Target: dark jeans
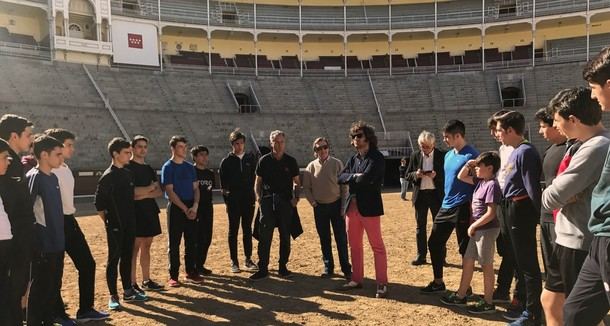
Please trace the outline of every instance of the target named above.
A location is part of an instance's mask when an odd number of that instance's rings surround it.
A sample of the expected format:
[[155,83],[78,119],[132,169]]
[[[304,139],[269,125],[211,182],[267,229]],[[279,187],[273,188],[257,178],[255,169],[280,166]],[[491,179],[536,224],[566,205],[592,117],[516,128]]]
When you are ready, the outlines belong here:
[[510,241],[515,255],[516,269],[523,277],[525,290],[526,308],[536,319],[541,317],[542,309],[540,299],[542,288],[542,281],[537,252],[536,226],[539,220],[539,212],[534,206],[530,199],[526,199],[514,202],[511,199],[503,200],[502,205],[504,219],[509,231]]
[[[86,312],[92,309],[94,302],[95,280],[95,274],[96,264],[84,235],[73,215],[64,215],[65,248],[66,252],[73,262],[78,272],[79,296],[79,312]],[[60,291],[57,294],[56,304],[57,302],[56,312],[59,316],[65,314],[65,306]]]
[[197,232],[198,230],[197,238],[196,261],[196,272],[202,273],[207,257],[209,248],[211,244],[213,231],[213,206],[205,209],[198,215],[197,222]]
[[280,242],[279,268],[285,267],[288,262],[290,253],[290,227],[293,211],[290,201],[277,195],[271,195],[261,199],[260,206],[261,211],[258,250],[259,262],[258,266],[261,271],[268,271],[269,258],[274,229],[277,226],[279,230]]
[[[180,244],[184,233],[185,245],[185,255],[184,253],[185,269],[187,274],[194,274],[196,267],[196,249],[197,243],[196,239],[197,235],[197,226],[195,220],[189,220],[183,211],[175,205],[170,202],[166,211],[169,212],[167,220],[168,226],[169,249],[168,253],[169,257],[169,271],[171,279],[178,280],[180,263]],[[193,202],[183,201],[187,208],[191,206]]]
[[334,263],[332,251],[331,236],[331,225],[333,230],[342,272],[346,275],[352,274],[347,247],[347,237],[345,221],[341,214],[341,198],[336,201],[328,204],[318,204],[314,209],[314,216],[317,230],[320,240],[324,266],[324,272],[332,275],[334,268]]
[[540,226],[540,238],[544,269],[546,275],[548,268],[549,262],[553,253],[553,247],[555,243],[556,236],[555,229],[555,223],[551,222],[541,221]]
[[524,303],[526,299],[525,296],[525,291],[523,278],[522,274],[516,271],[516,264],[512,245],[509,232],[510,228],[505,222],[506,220],[504,217],[502,209],[496,209],[497,217],[501,228],[501,232],[496,241],[498,254],[502,257],[498,271],[497,282],[497,287],[496,291],[503,294],[509,294],[510,292],[512,280],[515,279],[515,286],[514,295],[520,302]]
[[229,218],[229,229],[228,238],[231,261],[238,264],[238,245],[237,245],[240,222],[241,222],[243,244],[244,250],[244,255],[246,259],[250,259],[252,254],[252,221],[254,216],[255,204],[251,200],[240,198],[228,197],[226,202],[228,218]]
[[9,292],[8,296],[9,314],[9,320],[5,325],[17,325],[22,326],[23,316],[23,310],[21,306],[21,298],[25,295],[31,275],[30,266],[31,268],[32,239],[23,235],[13,234],[12,245],[10,250],[9,263]]
[[[435,279],[443,279],[443,265],[445,260],[446,250],[446,244],[450,236],[455,228],[457,240],[459,249],[459,253],[463,256],[468,245],[469,238],[467,233],[470,217],[470,203],[466,203],[457,207],[449,209],[440,209],[436,219],[434,223],[432,231],[428,241],[428,245],[431,257],[434,276]],[[454,220],[439,220],[438,215],[449,213],[456,216]]]
[[610,264],[608,252],[610,241],[610,237],[600,236],[595,236],[587,256],[582,266],[575,285],[567,299],[564,306],[564,325],[596,325],[600,323],[610,308],[610,290],[607,285],[610,284]]
[[117,286],[118,273],[120,270],[121,281],[123,289],[127,290],[132,288],[131,279],[131,264],[135,239],[135,235],[119,229],[114,229],[107,226],[108,256],[106,271],[107,286],[111,295],[118,295]]
[[61,279],[64,261],[64,251],[57,253],[43,253],[32,262],[32,282],[28,299],[27,320],[29,325],[53,325],[53,320],[55,316],[55,310],[57,297],[56,293],[61,290]]
[[0,295],[0,316],[0,321],[8,321],[9,319],[8,301],[9,285],[9,260],[11,252],[11,247],[12,245],[11,240],[0,240]]
[[436,195],[434,190],[419,190],[416,202],[414,203],[416,220],[416,231],[417,251],[417,255],[416,259],[421,260],[425,260],[427,253],[427,231],[428,209],[433,217],[433,218],[437,215],[441,205],[441,202]]

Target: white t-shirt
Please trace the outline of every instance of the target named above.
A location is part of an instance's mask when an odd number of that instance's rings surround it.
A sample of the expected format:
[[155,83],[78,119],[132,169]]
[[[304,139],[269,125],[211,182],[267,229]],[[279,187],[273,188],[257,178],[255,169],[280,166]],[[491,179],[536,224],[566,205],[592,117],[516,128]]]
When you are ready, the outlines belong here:
[[[422,171],[432,171],[434,168],[433,163],[433,159],[434,151],[432,151],[427,157],[423,152],[421,153],[422,157]],[[421,177],[420,190],[434,190],[435,188],[434,182],[432,178],[427,175],[425,175]]]
[[512,152],[515,150],[512,146],[505,145],[501,145],[499,149],[499,154],[501,162],[500,170],[498,171],[497,175],[497,179],[502,190],[504,189],[505,183],[506,173],[505,175],[504,169]]
[[63,210],[63,215],[73,215],[76,211],[74,204],[74,192],[75,180],[71,170],[65,163],[60,167],[51,171],[57,176],[59,183],[61,195]]
[[12,239],[12,235],[10,222],[8,218],[8,215],[5,210],[4,207],[2,199],[0,197],[0,241],[3,240],[8,240]]

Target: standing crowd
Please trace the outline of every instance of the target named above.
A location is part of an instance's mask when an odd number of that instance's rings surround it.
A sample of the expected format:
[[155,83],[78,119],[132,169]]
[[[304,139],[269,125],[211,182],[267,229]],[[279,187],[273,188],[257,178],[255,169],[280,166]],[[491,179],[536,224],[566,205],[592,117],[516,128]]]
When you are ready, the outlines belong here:
[[[480,152],[466,141],[466,127],[460,120],[448,120],[441,133],[450,151],[437,150],[435,134],[424,130],[418,137],[419,149],[400,162],[401,198],[406,201],[407,185],[413,184],[412,202],[415,210],[417,254],[411,265],[425,265],[429,251],[433,274],[432,280],[420,290],[422,294],[442,293],[440,301],[447,305],[466,307],[473,314],[495,313],[497,303],[510,303],[504,317],[513,325],[597,325],[610,310],[610,276],[608,248],[610,241],[610,134],[602,124],[602,111],[610,110],[610,48],[606,48],[586,66],[583,76],[589,86],[562,90],[532,117],[539,123],[539,132],[550,144],[541,157],[525,136],[525,115],[516,111],[501,110],[486,121],[492,137],[501,144],[498,151]],[[353,123],[348,133],[356,153],[344,163],[330,155],[330,142],[324,137],[315,138],[312,147],[314,157],[301,174],[296,159],[286,153],[286,133],[276,129],[269,136],[271,152],[259,157],[245,151],[245,136],[237,129],[229,135],[231,150],[219,165],[220,185],[216,184],[214,173],[208,167],[208,148],[201,145],[190,147],[184,136],[173,136],[169,142],[171,157],[163,164],[160,177],[146,161],[149,140],[140,134],[129,141],[119,137],[109,141],[107,149],[111,164],[98,180],[94,205],[105,228],[108,248],[106,279],[109,293],[108,310],[119,310],[123,302],[148,300],[147,292],[182,286],[182,282],[200,284],[212,271],[205,266],[213,228],[212,189],[221,187],[229,222],[228,240],[231,272],[249,271],[252,282],[269,276],[270,251],[275,228],[279,233],[278,276],[288,279],[293,275],[288,268],[292,240],[303,232],[296,207],[301,196],[312,206],[323,262],[322,279],[336,276],[331,242],[334,235],[342,275],[346,280],[339,290],[349,291],[363,287],[364,271],[363,238],[365,231],[374,257],[377,299],[388,297],[387,256],[381,230],[381,216],[385,214],[381,194],[385,172],[385,158],[378,148],[374,129],[362,121]],[[74,215],[74,176],[66,162],[74,156],[76,135],[65,129],[54,128],[33,136],[33,124],[25,118],[7,113],[0,120],[0,320],[3,325],[66,325],[109,318],[110,314],[94,309],[96,262]],[[157,197],[167,198],[168,268],[167,282],[153,279],[150,272],[151,246],[161,229]],[[69,256],[78,272],[79,307],[74,320],[67,314],[61,293],[65,254]],[[443,278],[449,238],[454,230],[463,264],[460,285],[455,291],[447,291]],[[474,295],[471,284],[477,260],[483,271],[483,297]],[[544,271],[544,281],[538,259],[537,225],[539,224]],[[180,246],[184,237],[184,277],[180,277]],[[242,229],[243,259],[241,265],[237,237]],[[495,251],[501,256],[497,280],[494,273]],[[433,216],[432,232],[426,235],[428,212]],[[257,263],[253,259],[253,237],[258,239]],[[116,286],[120,274],[122,298]],[[138,282],[138,261],[142,273]]]

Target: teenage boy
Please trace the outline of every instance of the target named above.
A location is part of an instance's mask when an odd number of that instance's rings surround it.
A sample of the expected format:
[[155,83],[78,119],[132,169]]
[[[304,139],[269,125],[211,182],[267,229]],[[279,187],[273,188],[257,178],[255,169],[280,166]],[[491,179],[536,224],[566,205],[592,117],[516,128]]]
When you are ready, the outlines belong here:
[[[53,169],[52,171],[58,179],[60,188],[64,221],[65,247],[65,251],[73,262],[78,272],[79,296],[79,307],[76,317],[77,322],[83,322],[108,319],[109,314],[104,312],[100,312],[94,309],[95,278],[96,264],[86,239],[74,216],[76,209],[74,203],[74,192],[75,180],[71,170],[64,160],[72,159],[75,149],[75,144],[76,136],[71,132],[65,129],[57,128],[45,130],[45,134],[58,140],[63,145],[62,150],[62,163],[59,168]],[[57,299],[56,314],[58,319],[63,320],[70,320],[65,311],[65,306],[59,291],[56,293]]]
[[468,245],[468,228],[471,214],[470,206],[474,185],[465,183],[457,178],[459,172],[468,161],[477,157],[480,153],[467,143],[465,137],[465,125],[460,120],[450,120],[444,125],[443,138],[446,144],[452,148],[445,154],[444,167],[445,176],[444,187],[444,197],[439,211],[435,218],[431,234],[428,241],[434,276],[434,280],[420,291],[425,294],[440,292],[444,292],[446,288],[443,279],[443,267],[446,251],[446,243],[455,228],[459,251],[463,257]]
[[338,176],[343,169],[343,162],[330,155],[330,145],[327,139],[323,137],[319,137],[314,140],[312,147],[315,159],[308,164],[303,175],[303,193],[313,209],[316,228],[320,241],[324,270],[320,277],[329,278],[334,275],[334,261],[332,252],[331,233],[331,226],[333,231],[340,263],[341,270],[346,279],[351,279],[352,270],[349,260],[345,221],[342,215],[342,201],[347,195],[347,185],[338,185]]
[[[2,197],[0,197],[0,293],[8,294],[9,288],[9,262],[13,235],[12,234],[10,221],[6,212]],[[10,156],[9,152],[10,148],[9,144],[0,138],[0,176],[5,175],[10,164]],[[9,321],[8,306],[8,295],[2,295],[0,298],[0,320]],[[0,178],[0,187],[4,187],[5,179]]]
[[[576,282],[564,306],[564,325],[597,325],[607,313],[610,306],[610,277],[608,249],[610,242],[610,158],[607,156],[598,182],[592,193],[591,206],[591,214],[588,224],[589,230],[594,236],[589,252],[582,266]],[[589,62],[583,73],[584,78],[591,88],[591,97],[597,100],[604,112],[610,110],[610,48],[605,48],[599,55]]]
[[106,229],[108,248],[108,260],[106,270],[106,276],[110,297],[108,304],[109,310],[117,310],[121,308],[117,288],[117,265],[120,265],[121,280],[124,292],[123,301],[144,301],[148,298],[134,289],[131,282],[131,267],[136,221],[134,199],[134,182],[133,174],[125,168],[132,155],[131,144],[122,138],[117,137],[111,140],[108,145],[108,152],[112,159],[111,165],[99,179],[95,195],[95,205],[98,213],[105,225]]
[[255,200],[254,184],[257,161],[254,155],[245,152],[245,135],[238,130],[234,130],[229,136],[232,149],[221,162],[219,171],[223,197],[225,203],[229,221],[229,227],[228,238],[231,262],[231,271],[235,273],[241,272],[238,259],[238,248],[237,241],[240,225],[241,225],[243,240],[243,247],[245,259],[245,268],[250,271],[258,271],[258,266],[251,260],[252,250],[252,220],[254,216]]
[[172,157],[162,166],[161,180],[168,202],[167,213],[169,240],[169,268],[170,278],[167,284],[171,287],[179,287],[180,245],[183,235],[185,240],[185,252],[184,256],[187,281],[196,284],[201,284],[204,280],[195,272],[196,246],[196,221],[200,197],[199,186],[197,181],[195,168],[191,163],[186,161],[187,151],[187,139],[182,136],[173,136],[169,141]]
[[571,159],[566,170],[557,175],[552,184],[545,189],[542,198],[542,204],[547,209],[561,209],[557,212],[555,229],[557,237],[546,275],[545,289],[541,298],[544,308],[547,325],[563,325],[563,307],[565,300],[573,288],[594,236],[587,230],[590,211],[591,194],[599,178],[610,141],[607,132],[601,123],[601,110],[598,103],[592,99],[590,89],[575,88],[561,91],[559,95],[561,100],[551,107],[557,128],[570,139],[579,139],[581,146]]
[[1,183],[0,192],[11,226],[11,230],[13,237],[9,257],[9,289],[7,293],[8,299],[9,316],[6,320],[6,325],[22,325],[23,318],[22,299],[26,292],[33,248],[35,218],[33,213],[28,186],[23,167],[18,153],[28,152],[30,148],[33,124],[25,118],[10,114],[5,114],[0,120],[0,138],[6,141],[10,145],[9,154],[11,162],[5,175],[0,177]]
[[[134,178],[135,208],[136,227],[132,261],[131,278],[132,285],[135,290],[142,293],[146,290],[158,291],[163,289],[164,287],[150,278],[150,252],[154,237],[162,233],[158,214],[160,211],[155,199],[163,194],[159,184],[156,171],[144,161],[147,155],[149,141],[145,136],[137,135],[131,140],[132,152],[132,156],[130,161],[126,168],[132,172]],[[140,264],[142,272],[142,278],[141,289],[137,284],[137,263],[138,253],[140,257]]]
[[197,235],[195,261],[195,271],[199,276],[210,275],[212,271],[204,267],[207,257],[209,248],[211,244],[213,231],[213,190],[215,187],[215,177],[214,172],[208,169],[208,161],[209,151],[207,147],[199,145],[191,148],[191,155],[194,162],[199,190],[200,196],[198,211],[197,210],[196,229]]
[[64,231],[64,221],[60,188],[58,178],[52,173],[52,169],[59,168],[63,162],[62,155],[62,143],[50,136],[40,136],[34,140],[33,149],[38,165],[27,173],[27,177],[36,220],[35,227],[36,251],[32,264],[32,280],[28,302],[27,317],[28,325],[53,325],[58,297],[61,287],[61,279],[63,271],[65,242]]
[[460,171],[458,179],[466,183],[475,185],[472,203],[472,217],[468,232],[470,238],[468,246],[463,258],[461,280],[459,289],[455,292],[442,297],[441,301],[446,304],[451,305],[465,306],[467,302],[466,296],[472,280],[474,269],[475,260],[478,260],[483,270],[484,286],[484,298],[474,305],[468,308],[469,312],[476,314],[494,313],[496,311],[493,302],[494,272],[493,265],[496,239],[500,233],[500,226],[496,216],[497,208],[501,199],[501,190],[498,182],[495,177],[500,167],[500,156],[494,152],[484,152],[474,160],[470,160]]
[[540,184],[542,167],[540,157],[535,148],[524,138],[525,118],[520,112],[512,111],[495,118],[496,122],[496,135],[501,142],[514,148],[503,171],[505,178],[502,206],[505,228],[509,230],[508,235],[515,256],[516,272],[521,273],[524,281],[526,302],[524,312],[510,325],[539,325],[542,317],[540,298],[542,284],[537,252],[536,227],[539,221],[541,188]]
[[290,245],[291,237],[290,230],[294,212],[299,198],[298,192],[301,186],[297,161],[285,152],[286,142],[285,132],[279,130],[271,131],[269,138],[272,151],[260,158],[256,170],[255,192],[259,203],[261,215],[259,221],[260,229],[258,249],[259,263],[259,271],[250,276],[250,280],[259,280],[268,277],[269,255],[275,227],[279,227],[280,243],[279,276],[285,278],[291,277],[292,273],[287,267],[290,254]]

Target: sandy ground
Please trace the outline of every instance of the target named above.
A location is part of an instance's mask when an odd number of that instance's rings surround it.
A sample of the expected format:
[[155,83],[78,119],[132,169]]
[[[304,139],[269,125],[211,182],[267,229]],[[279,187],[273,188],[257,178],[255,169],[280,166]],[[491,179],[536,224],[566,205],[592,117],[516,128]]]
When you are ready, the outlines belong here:
[[[505,324],[500,312],[505,308],[498,307],[499,312],[491,315],[473,316],[461,308],[448,307],[441,305],[438,295],[420,295],[418,289],[432,280],[432,269],[430,264],[416,267],[409,265],[416,253],[414,211],[410,201],[402,201],[397,193],[387,193],[383,195],[386,215],[382,219],[383,234],[388,256],[389,298],[376,300],[372,250],[365,245],[365,277],[364,288],[347,294],[336,290],[345,281],[341,278],[323,279],[319,277],[323,269],[319,240],[316,232],[311,208],[305,200],[299,201],[299,209],[305,233],[293,242],[289,268],[296,274],[289,280],[277,278],[278,240],[276,231],[270,260],[271,278],[254,283],[248,280],[249,272],[231,274],[227,240],[228,223],[224,204],[214,206],[214,235],[206,266],[214,272],[202,285],[186,285],[161,292],[147,292],[150,301],[135,304],[124,303],[122,311],[112,313],[112,319],[105,323],[111,325],[191,325],[214,324],[249,325],[486,325]],[[96,216],[78,218],[79,223],[85,234],[97,263],[95,308],[107,310],[108,294],[105,277],[106,255],[106,238],[102,223]],[[153,246],[151,274],[153,279],[164,283],[167,279],[167,244],[165,216],[164,210],[161,215],[163,234],[155,239]],[[70,259],[66,258],[62,293],[70,314],[74,316],[78,307],[77,273]],[[455,235],[448,242],[448,267],[445,268],[445,281],[448,289],[454,290],[459,286],[461,260],[456,248]],[[474,293],[482,293],[482,273],[477,269],[473,282]],[[339,265],[335,249],[335,265]],[[243,248],[239,241],[240,257]],[[88,325],[105,324],[92,322]],[[499,266],[499,256],[495,263]]]

